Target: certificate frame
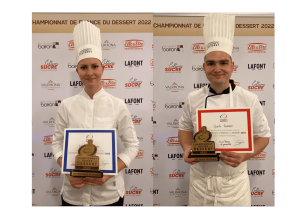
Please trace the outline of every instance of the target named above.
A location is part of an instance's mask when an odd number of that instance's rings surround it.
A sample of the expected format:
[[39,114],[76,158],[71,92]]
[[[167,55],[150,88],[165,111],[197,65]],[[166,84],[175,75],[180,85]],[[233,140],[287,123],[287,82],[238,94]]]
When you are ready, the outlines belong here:
[[[220,147],[216,142],[215,145],[215,152],[217,153],[221,153],[221,151],[230,151],[244,153],[253,153],[254,151],[253,135],[252,120],[252,115],[251,108],[231,108],[227,109],[224,108],[220,109],[196,109],[196,118],[198,127],[198,131],[200,131],[202,126],[206,126],[208,130],[211,128],[211,125],[207,126],[206,124],[204,125],[202,123],[202,114],[217,113],[244,113],[246,114],[246,118],[242,119],[247,123],[246,127],[248,128],[246,130],[247,134],[247,140],[246,145],[247,143],[248,147],[242,148],[233,147],[229,147],[223,148],[225,147]],[[209,124],[214,122],[208,122],[208,124]],[[212,141],[214,141],[212,135]]]
[[[111,142],[111,146],[107,149],[112,151],[106,153],[111,155],[107,158],[111,158],[111,168],[105,169],[100,169],[104,173],[108,175],[117,175],[117,138],[116,129],[94,129],[92,128],[88,129],[82,128],[80,129],[65,129],[64,134],[64,147],[63,152],[62,169],[62,173],[65,174],[70,174],[70,171],[74,169],[75,167],[76,166],[68,165],[69,158],[70,160],[72,159],[67,157],[74,157],[76,156],[76,154],[68,156],[70,155],[68,154],[80,147],[74,145],[72,148],[69,144],[71,141],[70,137],[73,135],[91,136],[95,135],[96,137],[92,140],[100,138],[99,136],[104,135],[110,136],[107,138],[108,142]],[[84,143],[79,143],[79,145],[84,144],[86,144],[84,139]],[[97,153],[97,157],[99,152],[99,150],[98,149]],[[101,168],[101,163],[100,166]]]

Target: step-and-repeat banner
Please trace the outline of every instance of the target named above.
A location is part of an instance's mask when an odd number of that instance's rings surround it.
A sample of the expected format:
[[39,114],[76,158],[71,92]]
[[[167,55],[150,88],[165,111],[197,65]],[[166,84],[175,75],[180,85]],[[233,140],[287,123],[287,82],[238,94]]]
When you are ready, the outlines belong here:
[[[182,114],[183,106],[188,93],[199,89],[209,83],[203,70],[204,54],[204,40],[202,36],[203,17],[154,17],[154,101],[153,125],[154,129],[153,171],[154,185],[154,205],[167,206],[181,206],[188,204],[189,178],[190,165],[184,162],[183,155],[183,150],[180,145],[178,139],[179,120]],[[234,70],[232,77],[237,85],[258,95],[259,99],[269,123],[272,135],[266,149],[260,154],[248,161],[248,172],[253,206],[274,206],[274,200],[274,84],[274,18],[258,18],[236,17],[236,24],[233,53],[232,58],[234,62]]]
[[[125,177],[125,206],[174,206],[187,205],[188,201],[189,165],[184,162],[182,149],[178,141],[178,129],[183,105],[188,93],[198,89],[208,84],[202,65],[204,57],[204,43],[202,35],[203,17],[153,17],[152,13],[125,14],[121,13],[92,13],[88,14],[60,13],[32,13],[32,54],[33,58],[32,69],[32,109],[33,113],[32,148],[32,204],[38,206],[61,205],[60,192],[63,180],[60,168],[53,157],[51,146],[57,110],[62,100],[77,94],[84,88],[75,70],[76,63],[73,38],[72,34],[74,26],[84,19],[100,27],[102,43],[104,72],[101,84],[107,92],[124,100],[131,114],[140,144],[140,151],[130,167],[123,170]],[[262,153],[248,161],[248,171],[251,186],[252,205],[270,206],[274,205],[274,81],[274,18],[248,17],[237,17],[233,52],[234,70],[232,77],[237,85],[257,94],[269,123],[272,135],[268,146]],[[119,151],[124,145],[118,140]]]
[[[32,67],[32,84],[33,88],[32,99],[33,122],[32,161],[32,191],[33,195],[32,204],[38,206],[61,205],[60,191],[63,183],[63,176],[60,168],[53,157],[51,146],[57,112],[62,100],[77,94],[82,91],[83,85],[76,72],[76,59],[72,32],[75,25],[84,20],[88,20],[100,28],[101,32],[104,72],[101,83],[106,92],[124,100],[130,112],[136,131],[139,142],[139,153],[128,168],[122,170],[125,180],[125,195],[124,206],[153,206],[153,197],[150,191],[153,187],[153,179],[152,175],[153,163],[152,159],[153,147],[152,139],[153,129],[151,119],[153,115],[152,103],[153,97],[153,43],[152,14],[38,14],[34,13],[32,19],[33,32],[32,43],[33,60]],[[118,137],[118,153],[124,147]]]

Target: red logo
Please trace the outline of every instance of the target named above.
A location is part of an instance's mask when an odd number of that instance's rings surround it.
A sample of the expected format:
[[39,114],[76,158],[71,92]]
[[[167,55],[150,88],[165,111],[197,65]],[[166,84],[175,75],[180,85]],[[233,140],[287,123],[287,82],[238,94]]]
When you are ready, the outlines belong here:
[[172,179],[179,179],[184,178],[185,172],[180,172],[180,170],[175,169],[172,174],[169,174],[169,178]]
[[267,48],[267,44],[263,43],[251,43],[249,44],[248,45],[248,53],[266,53]]
[[56,170],[57,169],[53,169],[53,168],[48,172],[50,173],[46,173],[46,177],[60,177],[61,176],[61,172]]
[[133,186],[129,189],[131,190],[126,190],[126,195],[141,195],[142,189],[139,189],[135,186]]
[[178,137],[168,137],[167,140],[167,146],[180,146],[179,140]]
[[151,67],[153,68],[153,59],[151,59],[150,62]]
[[124,45],[125,48],[123,49],[128,50],[142,50],[144,46],[144,41],[142,40],[136,39],[132,39],[130,40],[125,40]]
[[264,190],[261,190],[257,187],[255,187],[252,189],[251,196],[256,197],[262,197],[264,193]]
[[115,89],[116,87],[116,79],[101,79],[100,83],[101,87],[103,87],[105,89]]
[[167,73],[181,73],[182,67],[183,66],[178,66],[177,63],[171,62],[168,68],[167,66],[165,69],[166,74]]
[[138,159],[143,159],[144,154],[144,150],[139,150],[135,158]]
[[48,59],[46,60],[44,65],[41,65],[41,70],[57,70],[58,63],[54,63],[52,60]]
[[266,156],[266,152],[262,151],[262,152],[252,158],[249,159],[251,160],[265,160]]
[[46,135],[48,136],[43,136],[43,139],[44,145],[51,145],[52,143],[53,135]]
[[237,72],[238,65],[234,65],[233,70],[235,72]]
[[74,44],[74,40],[70,40],[69,42],[68,40],[68,50],[72,50],[71,51],[75,49]]
[[251,91],[263,91],[263,89],[265,85],[266,84],[261,84],[260,82],[255,80],[252,84],[252,86],[248,86],[248,90]]
[[204,53],[205,52],[205,48],[204,43],[194,43],[196,44],[192,44],[192,47],[193,53]]
[[272,172],[273,177],[275,177],[275,169],[273,169]]

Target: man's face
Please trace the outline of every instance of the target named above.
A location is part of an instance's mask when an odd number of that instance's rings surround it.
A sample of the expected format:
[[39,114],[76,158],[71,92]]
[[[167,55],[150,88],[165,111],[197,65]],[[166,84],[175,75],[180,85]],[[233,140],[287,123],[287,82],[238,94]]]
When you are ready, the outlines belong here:
[[215,51],[208,53],[205,57],[205,63],[203,64],[203,68],[206,74],[207,79],[209,80],[212,88],[215,87],[223,87],[224,89],[228,87],[229,85],[229,80],[231,77],[233,71],[234,63],[235,62],[231,62],[231,60],[230,55],[224,52],[220,51]]

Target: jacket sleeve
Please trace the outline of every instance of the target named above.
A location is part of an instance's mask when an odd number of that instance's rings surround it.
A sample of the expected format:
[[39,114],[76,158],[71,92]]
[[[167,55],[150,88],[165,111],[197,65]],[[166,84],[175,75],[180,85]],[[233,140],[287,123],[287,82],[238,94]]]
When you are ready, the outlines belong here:
[[63,149],[64,133],[64,129],[67,128],[67,124],[68,124],[66,108],[65,109],[64,101],[60,106],[58,110],[58,111],[55,122],[55,131],[53,136],[52,147],[54,158],[56,161],[57,163],[58,158],[62,156],[63,154]]
[[259,102],[258,98],[256,95],[252,106],[253,112],[253,134],[254,138],[261,137],[270,137],[271,135],[270,130],[267,119],[264,113],[263,112],[263,108]]
[[124,143],[124,150],[118,154],[118,156],[125,164],[128,168],[131,162],[136,156],[139,150],[139,142],[137,138],[136,133],[130,113],[127,107],[123,101],[121,100],[119,104],[118,119],[117,123],[118,127],[118,135],[123,143]]
[[185,101],[183,108],[183,112],[181,117],[179,121],[179,129],[182,130],[193,132],[194,129],[193,126],[191,115],[191,108],[190,101],[190,97],[189,95]]

